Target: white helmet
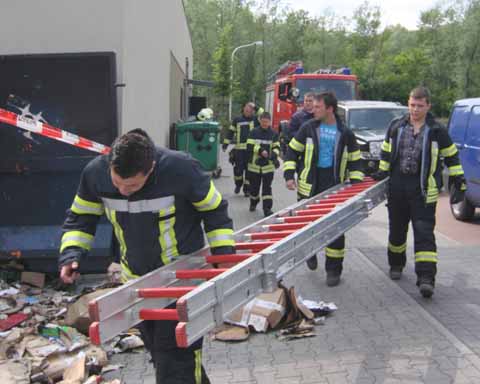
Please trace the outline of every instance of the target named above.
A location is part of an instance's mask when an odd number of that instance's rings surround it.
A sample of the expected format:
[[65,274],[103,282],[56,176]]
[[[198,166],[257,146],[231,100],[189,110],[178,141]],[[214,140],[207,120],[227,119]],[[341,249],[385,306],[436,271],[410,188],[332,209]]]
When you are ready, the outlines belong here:
[[198,120],[203,121],[207,120],[211,120],[213,117],[213,110],[210,108],[203,108],[197,115]]

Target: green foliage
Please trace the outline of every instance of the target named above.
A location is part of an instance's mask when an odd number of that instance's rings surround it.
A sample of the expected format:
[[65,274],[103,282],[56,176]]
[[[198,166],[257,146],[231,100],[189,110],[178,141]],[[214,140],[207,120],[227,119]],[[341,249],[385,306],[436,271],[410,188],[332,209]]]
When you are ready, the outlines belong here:
[[474,97],[480,94],[480,0],[453,0],[440,6],[436,6],[422,13],[417,31],[410,31],[398,25],[380,29],[381,12],[379,7],[372,5],[367,1],[352,11],[352,18],[339,17],[331,9],[316,17],[303,10],[295,11],[284,8],[282,0],[185,0],[184,4],[189,22],[194,50],[194,78],[215,81],[216,86],[213,91],[197,88],[194,93],[209,95],[209,105],[214,106],[221,116],[225,116],[230,88],[230,56],[235,47],[260,40],[264,46],[244,48],[236,53],[233,65],[233,86],[234,114],[238,111],[241,103],[251,99],[263,105],[265,88],[268,76],[286,60],[303,60],[306,72],[330,66],[350,66],[359,79],[359,87],[362,98],[398,101],[405,105],[410,89],[422,83],[431,89],[434,113],[440,116],[447,116],[453,102],[459,97]]

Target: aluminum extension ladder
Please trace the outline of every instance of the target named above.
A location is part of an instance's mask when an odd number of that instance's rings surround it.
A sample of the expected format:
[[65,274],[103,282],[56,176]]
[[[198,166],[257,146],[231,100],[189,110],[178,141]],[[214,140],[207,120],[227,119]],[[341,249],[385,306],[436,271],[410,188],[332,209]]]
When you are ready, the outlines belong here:
[[[366,218],[373,208],[385,200],[387,180],[379,182],[367,178],[364,182],[352,185],[348,184],[338,185],[316,196],[299,202],[236,232],[235,236],[236,254],[220,255],[209,255],[209,246],[193,254],[178,257],[176,261],[129,282],[89,303],[89,312],[92,322],[89,331],[91,341],[98,345],[107,341],[144,320],[179,320],[176,330],[176,340],[179,347],[186,348],[217,326],[221,325],[231,312],[263,292],[272,292],[284,276],[339,236]],[[233,263],[234,267],[212,269],[211,264]],[[164,308],[176,302],[176,308]]]

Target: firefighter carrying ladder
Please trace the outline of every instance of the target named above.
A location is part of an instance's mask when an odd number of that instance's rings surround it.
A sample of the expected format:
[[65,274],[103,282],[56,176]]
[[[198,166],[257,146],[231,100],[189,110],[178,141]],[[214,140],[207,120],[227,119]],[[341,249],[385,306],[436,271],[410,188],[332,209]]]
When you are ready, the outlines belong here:
[[[191,255],[180,256],[176,261],[129,282],[89,302],[89,313],[93,322],[89,331],[91,341],[95,344],[104,343],[144,320],[179,320],[176,330],[177,346],[185,348],[224,322],[230,313],[263,292],[273,292],[283,277],[336,238],[368,217],[370,211],[385,199],[387,180],[379,182],[367,178],[363,183],[337,185],[311,198],[299,202],[236,232],[235,237],[236,254],[222,255],[209,255],[209,246]],[[24,116],[0,109],[0,122],[100,153],[108,153],[110,148]],[[212,268],[212,264],[222,264],[235,265],[230,268]],[[177,301],[175,310],[164,308]]]

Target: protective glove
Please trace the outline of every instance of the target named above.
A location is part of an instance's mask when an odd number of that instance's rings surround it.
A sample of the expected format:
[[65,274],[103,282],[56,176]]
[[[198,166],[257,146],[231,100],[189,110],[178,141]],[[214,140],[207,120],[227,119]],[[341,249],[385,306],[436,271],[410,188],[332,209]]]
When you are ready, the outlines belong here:
[[465,199],[466,185],[465,180],[463,176],[458,176],[454,177],[453,183],[450,190],[450,203],[452,204],[456,204],[461,202]]
[[278,159],[275,157],[276,158],[272,160],[274,165],[275,169],[278,169],[280,167],[280,163]]
[[228,146],[228,144],[222,144],[222,151],[225,152],[227,150]]
[[228,161],[233,165],[235,164],[235,160],[234,151],[233,149],[229,152],[228,157],[229,157]]
[[371,176],[374,180],[379,181],[383,180],[388,177],[388,172],[379,170],[380,171],[374,172],[376,173],[371,174]]

